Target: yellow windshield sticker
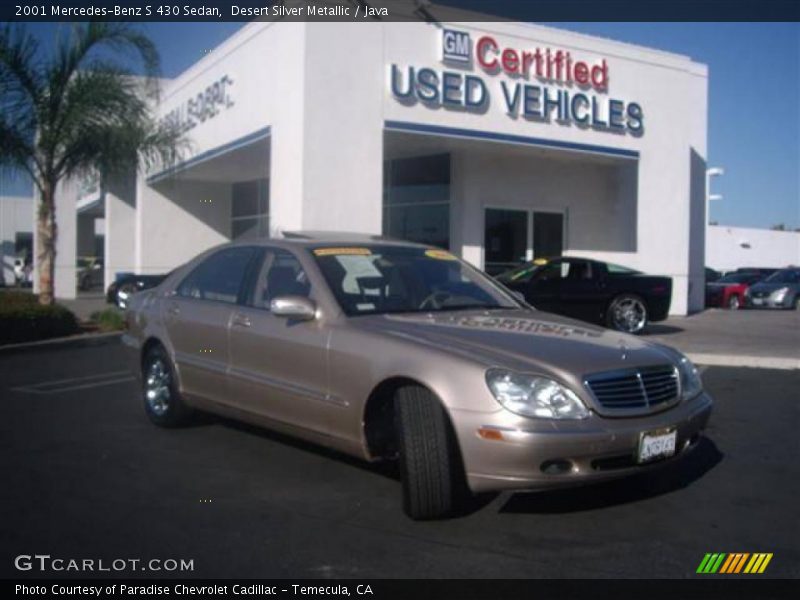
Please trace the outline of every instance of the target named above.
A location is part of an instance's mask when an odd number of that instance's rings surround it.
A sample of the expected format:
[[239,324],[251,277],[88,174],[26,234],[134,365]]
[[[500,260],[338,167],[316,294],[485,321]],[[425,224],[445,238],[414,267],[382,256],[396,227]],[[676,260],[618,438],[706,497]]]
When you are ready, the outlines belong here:
[[548,262],[548,260],[544,258],[538,258],[533,261],[534,266],[535,265],[539,265],[537,266],[546,265]]
[[313,250],[313,253],[317,256],[353,255],[370,255],[371,253],[370,249],[361,247],[332,247],[328,248],[318,248]]
[[443,250],[431,249],[425,251],[425,255],[428,257],[440,260],[458,260],[455,256],[448,252]]

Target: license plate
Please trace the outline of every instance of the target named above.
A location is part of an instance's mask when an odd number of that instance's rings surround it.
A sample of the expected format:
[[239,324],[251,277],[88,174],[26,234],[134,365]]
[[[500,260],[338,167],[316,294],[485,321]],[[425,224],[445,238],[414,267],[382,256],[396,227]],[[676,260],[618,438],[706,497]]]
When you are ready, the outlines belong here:
[[765,301],[761,298],[751,298],[752,303],[755,305],[762,305],[764,302]]
[[675,455],[677,434],[676,429],[668,429],[641,433],[638,454],[638,462],[643,463],[669,457]]

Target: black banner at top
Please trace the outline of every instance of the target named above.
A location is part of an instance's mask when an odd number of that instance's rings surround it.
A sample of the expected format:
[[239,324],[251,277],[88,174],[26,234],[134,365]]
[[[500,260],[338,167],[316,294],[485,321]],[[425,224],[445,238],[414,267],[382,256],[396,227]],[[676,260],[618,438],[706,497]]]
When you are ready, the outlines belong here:
[[359,22],[420,20],[435,21],[488,21],[495,20],[542,21],[800,21],[800,2],[796,0],[440,0],[433,2],[427,0],[10,0],[0,4],[0,20],[36,22],[103,20],[122,21],[192,21],[201,22],[268,20],[325,21],[355,21]]

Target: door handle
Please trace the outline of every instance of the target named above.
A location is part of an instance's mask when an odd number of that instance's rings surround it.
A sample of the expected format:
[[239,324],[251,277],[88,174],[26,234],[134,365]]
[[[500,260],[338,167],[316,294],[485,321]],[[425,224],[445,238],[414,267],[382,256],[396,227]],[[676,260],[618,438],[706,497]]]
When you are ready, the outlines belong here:
[[238,313],[233,315],[232,320],[232,325],[243,327],[251,327],[251,322],[250,318],[245,315],[239,314]]
[[176,316],[180,314],[180,308],[176,305],[174,304],[170,304],[167,309],[167,311],[168,315],[172,316]]

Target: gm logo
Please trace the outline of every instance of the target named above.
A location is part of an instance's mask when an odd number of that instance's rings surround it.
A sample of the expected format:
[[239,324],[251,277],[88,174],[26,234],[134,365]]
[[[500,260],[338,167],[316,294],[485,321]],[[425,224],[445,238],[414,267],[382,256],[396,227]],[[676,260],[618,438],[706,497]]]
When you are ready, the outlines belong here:
[[470,62],[471,42],[469,33],[455,30],[443,29],[442,34],[442,60],[466,63]]

